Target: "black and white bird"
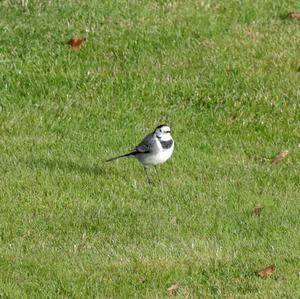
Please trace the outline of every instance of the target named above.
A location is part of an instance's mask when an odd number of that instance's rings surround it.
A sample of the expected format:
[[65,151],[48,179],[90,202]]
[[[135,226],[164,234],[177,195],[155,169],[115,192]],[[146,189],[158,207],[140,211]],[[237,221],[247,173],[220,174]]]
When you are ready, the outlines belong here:
[[155,168],[159,180],[160,182],[159,172],[156,166],[167,161],[171,156],[173,152],[174,148],[174,141],[171,135],[171,131],[169,126],[165,124],[158,126],[154,131],[146,136],[135,148],[132,152],[119,156],[109,159],[105,162],[107,162],[127,157],[132,157],[137,159],[143,164],[148,183],[152,183],[148,171],[148,167],[153,165]]

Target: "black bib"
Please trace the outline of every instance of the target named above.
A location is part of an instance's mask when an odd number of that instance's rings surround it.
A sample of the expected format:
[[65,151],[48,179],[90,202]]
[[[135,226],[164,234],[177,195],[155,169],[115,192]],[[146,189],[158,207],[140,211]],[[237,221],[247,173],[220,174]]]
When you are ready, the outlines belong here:
[[163,149],[167,149],[171,148],[173,144],[173,140],[172,139],[167,141],[161,141],[160,139],[160,142],[162,146]]

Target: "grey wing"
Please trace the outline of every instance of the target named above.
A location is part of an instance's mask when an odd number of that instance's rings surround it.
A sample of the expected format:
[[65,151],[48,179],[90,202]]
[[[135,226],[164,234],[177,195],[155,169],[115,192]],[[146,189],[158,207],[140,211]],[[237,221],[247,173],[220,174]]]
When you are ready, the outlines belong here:
[[154,141],[153,134],[154,133],[151,133],[145,137],[135,148],[136,151],[142,153],[149,152]]

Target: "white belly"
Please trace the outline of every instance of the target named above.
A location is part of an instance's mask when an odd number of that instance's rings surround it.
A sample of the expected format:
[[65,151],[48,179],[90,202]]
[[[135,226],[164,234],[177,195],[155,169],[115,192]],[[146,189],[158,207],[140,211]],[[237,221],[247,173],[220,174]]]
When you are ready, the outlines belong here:
[[161,147],[156,151],[152,153],[148,153],[137,157],[140,161],[142,163],[145,165],[157,165],[163,163],[168,160],[171,156],[173,152],[174,148],[174,142],[172,146],[172,147],[168,149],[162,149]]

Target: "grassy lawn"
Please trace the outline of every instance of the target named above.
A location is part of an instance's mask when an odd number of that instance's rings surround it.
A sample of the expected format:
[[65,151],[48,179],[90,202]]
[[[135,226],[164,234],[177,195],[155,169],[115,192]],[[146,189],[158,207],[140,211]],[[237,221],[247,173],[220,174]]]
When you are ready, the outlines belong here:
[[[1,0],[0,5],[0,238],[0,298],[169,298],[299,298],[300,240],[299,213],[300,117],[300,20],[285,18],[289,10],[300,10],[298,1],[266,0],[205,0],[163,1],[159,0],[103,1],[17,1]],[[175,150],[172,158],[160,168],[164,187],[147,185],[141,165],[136,160],[122,160],[109,164],[104,162],[107,158],[127,152],[160,123],[170,124],[175,142]],[[73,36],[87,37],[86,41],[79,50],[71,49],[65,42]],[[277,268],[271,277],[257,277],[254,272],[272,264]],[[285,150],[291,151],[288,157],[276,165],[271,163],[273,157]],[[253,215],[253,208],[264,206],[261,217]],[[177,291],[170,294],[167,290],[173,283],[178,285]]]

